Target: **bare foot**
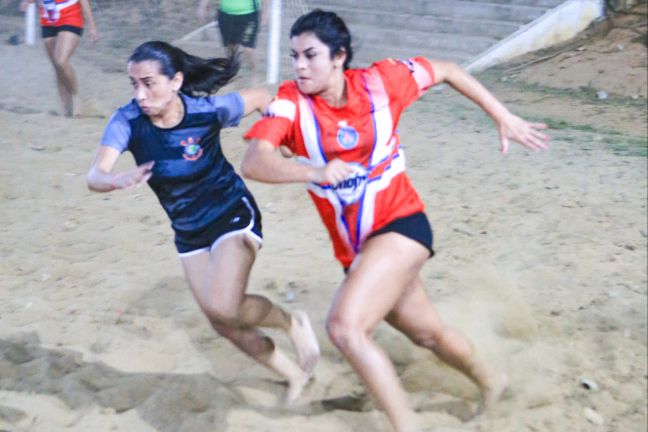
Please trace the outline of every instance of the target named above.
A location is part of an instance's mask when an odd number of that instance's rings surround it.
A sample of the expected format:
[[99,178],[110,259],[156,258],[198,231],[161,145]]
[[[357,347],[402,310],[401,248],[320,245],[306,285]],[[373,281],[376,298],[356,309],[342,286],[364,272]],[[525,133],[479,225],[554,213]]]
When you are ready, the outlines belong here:
[[63,108],[63,116],[69,118],[73,118],[74,116],[72,107],[67,107],[67,106]]
[[310,380],[310,376],[298,365],[283,352],[279,349],[275,348],[267,359],[259,358],[258,360],[265,364],[280,375],[287,379],[288,387],[283,403],[287,406],[291,405],[300,395],[306,385]]
[[71,116],[76,118],[81,117],[82,113],[81,106],[81,99],[79,95],[73,95],[72,98]]
[[293,343],[294,348],[297,354],[299,365],[309,378],[312,377],[316,363],[319,360],[320,352],[317,340],[309,319],[306,313],[302,311],[297,311],[291,314],[291,326],[289,331],[289,335]]
[[101,112],[92,102],[87,102],[87,101],[79,105],[75,110],[74,118],[106,118],[106,115]]
[[299,397],[309,382],[311,377],[304,372],[301,377],[297,377],[294,379],[288,379],[288,389],[285,396],[284,405],[288,407],[292,405]]
[[482,400],[478,409],[477,415],[481,414],[485,411],[490,409],[493,405],[499,401],[504,391],[508,388],[509,382],[508,376],[503,373],[493,376],[493,377],[488,384],[481,388]]

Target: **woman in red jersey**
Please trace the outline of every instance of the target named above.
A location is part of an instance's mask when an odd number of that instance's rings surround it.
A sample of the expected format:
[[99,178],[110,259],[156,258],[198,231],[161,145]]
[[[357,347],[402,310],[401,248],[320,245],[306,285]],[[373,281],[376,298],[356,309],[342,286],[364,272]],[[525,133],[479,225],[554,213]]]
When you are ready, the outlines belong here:
[[[95,43],[99,38],[90,6],[89,0],[38,0],[42,35],[46,50],[55,70],[58,89],[63,105],[64,115],[70,117],[75,116],[79,114],[80,103],[78,95],[78,84],[75,72],[71,64],[70,60],[80,41],[84,28],[84,13],[88,23],[88,29],[91,40]],[[21,9],[26,10],[28,4],[35,2],[37,0],[22,0]]]
[[[334,13],[316,10],[299,18],[291,28],[291,52],[296,79],[281,85],[264,118],[255,124],[245,136],[251,143],[241,166],[245,177],[268,183],[305,182],[332,240],[336,256],[344,268],[346,275],[334,298],[326,323],[330,338],[358,373],[371,394],[385,411],[395,431],[401,432],[417,430],[412,412],[393,365],[371,336],[378,323],[383,319],[418,345],[433,351],[445,362],[462,372],[478,385],[482,394],[481,408],[486,408],[498,400],[507,385],[506,375],[495,371],[479,359],[471,343],[466,337],[442,323],[423,286],[419,273],[426,260],[432,255],[432,232],[421,200],[405,173],[404,158],[396,131],[401,112],[435,84],[446,83],[473,101],[492,117],[499,131],[502,152],[507,154],[510,139],[533,151],[547,148],[548,137],[540,131],[547,125],[528,122],[512,114],[474,78],[454,64],[417,57],[401,61],[382,60],[365,69],[348,69],[352,55],[350,34],[344,22]],[[280,157],[278,146],[283,154],[295,154],[299,163]]]

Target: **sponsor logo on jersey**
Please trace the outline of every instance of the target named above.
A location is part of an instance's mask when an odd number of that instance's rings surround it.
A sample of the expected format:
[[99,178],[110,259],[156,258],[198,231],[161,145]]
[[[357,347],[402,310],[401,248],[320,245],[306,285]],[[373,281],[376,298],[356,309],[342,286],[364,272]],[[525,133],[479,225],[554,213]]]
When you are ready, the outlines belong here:
[[368,178],[368,172],[362,165],[355,163],[349,164],[353,167],[354,173],[346,179],[332,186],[332,188],[340,199],[345,205],[351,204],[358,201],[364,193]]
[[199,143],[200,143],[200,138],[193,139],[193,137],[189,137],[189,138],[180,142],[180,143],[184,148],[183,158],[189,161],[194,161],[199,159],[203,155],[203,150]]
[[355,147],[358,143],[359,137],[359,132],[351,126],[349,126],[345,121],[338,123],[339,127],[337,134],[337,141],[340,146],[345,149],[351,149]]

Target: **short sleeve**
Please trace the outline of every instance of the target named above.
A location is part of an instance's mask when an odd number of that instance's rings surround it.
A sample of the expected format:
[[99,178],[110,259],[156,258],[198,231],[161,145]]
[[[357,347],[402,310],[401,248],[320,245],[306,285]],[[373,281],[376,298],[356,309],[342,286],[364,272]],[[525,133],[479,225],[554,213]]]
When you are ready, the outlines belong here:
[[256,122],[244,136],[245,139],[260,139],[268,141],[276,147],[284,145],[294,150],[294,141],[293,136],[294,126],[297,115],[297,98],[296,93],[288,84],[284,84],[280,88],[277,95],[270,104],[264,113],[263,118]]
[[400,60],[388,59],[378,62],[373,65],[380,73],[384,80],[386,89],[390,97],[401,101],[403,107],[408,106],[420,97],[431,87],[435,84],[434,71],[430,62],[423,57],[408,58],[410,59]]
[[109,146],[116,149],[122,153],[127,150],[131,135],[131,129],[130,124],[121,109],[115,112],[110,119],[104,131],[101,141],[101,145]]
[[237,92],[233,92],[224,95],[208,96],[207,101],[211,106],[213,110],[217,115],[220,123],[222,127],[230,127],[237,126],[243,117],[244,115],[244,102],[242,96]]

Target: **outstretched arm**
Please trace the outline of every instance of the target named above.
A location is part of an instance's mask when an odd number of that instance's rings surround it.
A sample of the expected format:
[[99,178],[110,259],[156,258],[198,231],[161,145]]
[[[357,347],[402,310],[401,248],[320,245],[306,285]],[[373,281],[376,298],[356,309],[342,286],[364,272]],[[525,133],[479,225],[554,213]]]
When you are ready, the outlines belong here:
[[354,171],[348,164],[338,159],[333,160],[323,167],[317,167],[297,162],[292,159],[287,159],[281,156],[278,149],[268,140],[251,139],[247,150],[241,165],[241,172],[245,178],[267,183],[275,183],[308,182],[336,184],[348,177]]
[[261,25],[265,27],[268,23],[270,10],[270,0],[262,0],[261,7]]
[[20,4],[19,5],[19,10],[22,12],[26,12],[29,4],[35,3],[36,0],[22,0]]
[[547,149],[550,138],[540,131],[547,128],[547,124],[528,122],[513,114],[498,100],[475,78],[456,64],[447,62],[430,60],[437,83],[445,82],[478,105],[495,121],[500,138],[501,146],[500,150],[504,154],[508,153],[510,140],[517,142],[525,147],[535,151]]
[[206,11],[209,0],[200,0],[197,7],[196,14],[198,19],[200,23],[204,23],[206,20],[207,15]]
[[255,88],[253,89],[243,89],[239,91],[239,93],[243,99],[244,103],[244,117],[256,111],[262,114],[270,103],[273,97],[271,93],[265,89],[261,88]]
[[99,40],[99,36],[94,18],[90,5],[89,0],[80,0],[81,7],[84,14],[88,22],[88,27],[90,38],[92,42],[96,42]]
[[153,161],[148,162],[126,171],[118,173],[111,173],[120,155],[118,150],[109,146],[101,145],[98,150],[95,158],[86,178],[88,188],[92,191],[97,192],[109,192],[118,189],[125,189],[140,185],[147,181],[152,175]]

